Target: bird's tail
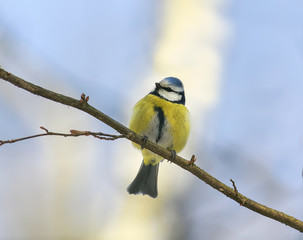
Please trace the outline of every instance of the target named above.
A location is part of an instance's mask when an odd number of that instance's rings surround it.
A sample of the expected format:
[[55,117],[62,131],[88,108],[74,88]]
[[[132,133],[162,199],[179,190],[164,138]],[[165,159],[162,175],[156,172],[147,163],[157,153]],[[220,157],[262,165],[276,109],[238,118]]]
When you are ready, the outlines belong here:
[[154,198],[156,198],[158,194],[157,187],[157,181],[158,175],[159,163],[155,165],[149,164],[150,165],[145,165],[143,160],[142,163],[137,175],[131,184],[128,186],[127,191],[131,194],[137,194],[141,193],[144,195],[146,194]]

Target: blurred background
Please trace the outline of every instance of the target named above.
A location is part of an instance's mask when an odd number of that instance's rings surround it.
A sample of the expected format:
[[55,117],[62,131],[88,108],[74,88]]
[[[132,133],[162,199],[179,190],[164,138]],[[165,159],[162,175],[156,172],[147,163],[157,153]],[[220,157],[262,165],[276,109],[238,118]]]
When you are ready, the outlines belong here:
[[[94,0],[40,1],[36,0],[20,1],[0,1],[0,65],[5,69],[37,85],[77,98],[83,93],[90,96],[90,104],[124,124],[128,124],[134,104],[154,88],[154,83],[168,76],[175,76],[183,81],[186,92],[187,106],[191,113],[192,131],[186,149],[179,154],[188,159],[195,153],[197,160],[196,164],[231,187],[230,177],[234,180],[240,192],[256,201],[301,219],[303,215],[302,159],[303,155],[303,28],[303,2],[298,0],[240,1],[225,0],[101,1]],[[85,137],[73,138],[43,137],[0,147],[0,239],[148,239],[189,239],[264,240],[303,239],[299,232],[240,206],[179,167],[166,161],[161,164],[159,175],[159,196],[155,199],[145,196],[128,195],[126,188],[138,171],[142,156],[126,139],[111,142]],[[0,79],[0,139],[4,140],[22,137],[43,132],[39,127],[43,126],[51,131],[68,133],[70,129],[100,131],[112,134],[116,132],[85,113],[31,94]]]

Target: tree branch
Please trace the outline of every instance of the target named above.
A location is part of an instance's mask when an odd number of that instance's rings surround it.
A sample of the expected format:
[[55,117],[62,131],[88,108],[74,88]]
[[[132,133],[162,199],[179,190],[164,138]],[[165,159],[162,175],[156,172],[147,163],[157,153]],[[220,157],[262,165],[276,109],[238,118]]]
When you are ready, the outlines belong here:
[[171,152],[154,143],[147,141],[141,136],[135,133],[118,122],[86,103],[89,99],[82,96],[80,101],[51,91],[38,86],[24,80],[0,68],[0,78],[14,85],[39,96],[76,108],[87,113],[103,122],[114,129],[128,139],[140,145],[144,145],[144,147],[185,169],[193,174],[210,186],[237,202],[241,205],[258,213],[283,223],[303,233],[303,222],[295,218],[277,210],[267,207],[248,198],[238,192],[234,182],[232,182],[234,188],[231,188],[221,182],[194,164],[196,158],[193,156],[190,161],[184,159],[177,155],[175,159],[172,158]]
[[70,134],[65,133],[61,133],[51,132],[46,129],[47,128],[41,127],[40,128],[45,131],[45,133],[33,135],[21,138],[14,139],[8,140],[0,140],[0,146],[4,145],[5,144],[9,144],[34,138],[46,136],[56,136],[69,137],[88,136],[93,136],[101,140],[115,140],[119,138],[124,138],[124,136],[122,135],[115,135],[107,134],[100,132],[83,131],[75,130],[70,130]]

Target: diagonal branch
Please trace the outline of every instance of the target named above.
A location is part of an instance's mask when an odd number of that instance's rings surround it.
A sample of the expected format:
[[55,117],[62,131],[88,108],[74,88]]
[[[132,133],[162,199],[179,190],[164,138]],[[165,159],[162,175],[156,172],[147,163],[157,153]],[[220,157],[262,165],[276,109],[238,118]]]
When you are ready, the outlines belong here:
[[51,91],[38,86],[24,80],[0,68],[0,78],[34,94],[38,95],[56,102],[76,108],[87,113],[103,122],[114,129],[128,139],[140,145],[144,145],[144,147],[168,160],[173,162],[186,170],[190,172],[209,185],[240,204],[241,205],[258,213],[283,223],[303,233],[303,222],[295,218],[277,210],[267,207],[248,198],[238,192],[233,184],[234,189],[227,186],[200,168],[195,163],[195,157],[192,157],[190,161],[184,159],[177,155],[174,160],[171,153],[171,152],[154,143],[145,140],[142,136],[138,135],[118,122],[86,103],[89,99],[82,96],[80,101]]

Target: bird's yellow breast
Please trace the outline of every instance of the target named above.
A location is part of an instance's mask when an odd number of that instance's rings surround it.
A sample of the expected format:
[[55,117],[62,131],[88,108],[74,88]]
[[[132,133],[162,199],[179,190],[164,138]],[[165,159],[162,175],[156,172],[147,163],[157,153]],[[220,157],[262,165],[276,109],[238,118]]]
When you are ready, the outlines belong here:
[[[148,131],[151,131],[151,124],[157,113],[156,109],[162,109],[164,115],[165,121],[167,121],[169,127],[166,129],[171,136],[172,146],[168,147],[170,150],[174,150],[177,152],[181,151],[184,147],[187,141],[188,135],[189,137],[190,128],[189,113],[186,107],[182,104],[173,103],[152,94],[148,94],[135,105],[133,114],[132,118],[130,122],[130,129],[138,134],[143,135]],[[141,148],[137,144],[133,144],[138,148]]]

